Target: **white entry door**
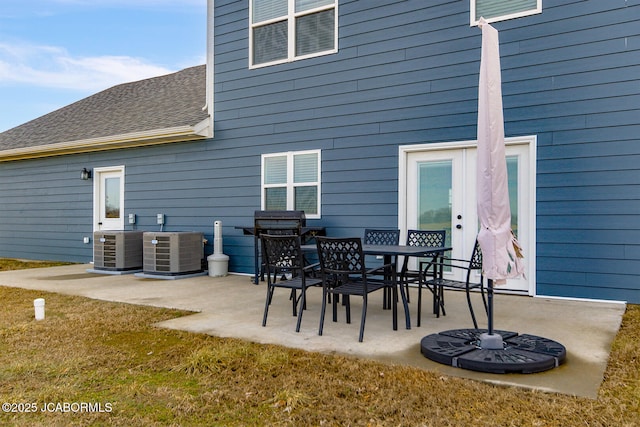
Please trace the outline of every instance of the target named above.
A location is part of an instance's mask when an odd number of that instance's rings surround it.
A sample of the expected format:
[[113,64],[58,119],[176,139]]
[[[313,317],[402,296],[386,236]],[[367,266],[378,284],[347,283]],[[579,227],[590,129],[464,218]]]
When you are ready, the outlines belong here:
[[[405,231],[409,229],[445,229],[447,234],[447,245],[453,248],[450,256],[454,258],[466,259],[470,257],[479,228],[476,197],[476,143],[461,143],[438,146],[417,146],[407,147],[401,155],[404,159],[404,167],[401,159],[401,172],[404,176],[405,203],[400,208],[401,227]],[[506,147],[507,165],[509,180],[509,188],[512,216],[512,227],[525,251],[526,279],[509,280],[506,286],[500,289],[521,293],[533,294],[534,290],[531,285],[535,270],[535,246],[533,241],[535,234],[535,191],[532,185],[535,180],[535,175],[531,176],[532,171],[530,145],[536,142],[527,140],[512,141]],[[445,273],[458,281],[464,277],[454,277],[459,271],[450,271]]]
[[124,230],[124,166],[119,166],[110,168],[98,168],[94,169],[94,231],[107,230]]

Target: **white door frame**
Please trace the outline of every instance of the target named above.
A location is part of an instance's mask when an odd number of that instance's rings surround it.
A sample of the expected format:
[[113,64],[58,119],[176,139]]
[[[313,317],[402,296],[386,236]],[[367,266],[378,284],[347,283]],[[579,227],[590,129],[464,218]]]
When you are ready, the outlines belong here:
[[[94,231],[98,231],[106,229],[115,230],[123,230],[125,226],[124,215],[124,187],[125,168],[123,164],[119,166],[103,167],[93,169],[93,181],[94,186],[93,191],[93,227]],[[113,226],[107,228],[101,227],[101,205],[102,183],[103,174],[108,174],[117,173],[120,175],[120,217],[118,222]]]
[[[505,145],[526,145],[528,149],[528,163],[529,176],[527,180],[522,182],[528,182],[528,186],[524,190],[527,194],[522,194],[529,208],[528,219],[521,225],[528,228],[529,232],[528,244],[524,248],[526,277],[528,281],[528,295],[536,296],[536,174],[536,162],[537,136],[526,136],[505,138]],[[417,152],[451,150],[477,147],[477,140],[466,141],[420,144],[400,146],[399,151],[398,202],[398,227],[405,237],[408,226],[407,216],[408,190],[408,180],[409,154]]]

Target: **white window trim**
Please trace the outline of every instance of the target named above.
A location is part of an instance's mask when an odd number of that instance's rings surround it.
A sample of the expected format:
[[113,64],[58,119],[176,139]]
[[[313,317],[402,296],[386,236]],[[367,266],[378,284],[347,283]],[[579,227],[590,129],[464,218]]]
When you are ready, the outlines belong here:
[[[272,19],[255,24],[252,22],[253,10],[253,1],[249,0],[249,55],[248,59],[249,65],[249,69],[254,69],[306,59],[332,54],[338,52],[338,1],[335,0],[333,4],[322,6],[302,12],[295,13],[295,0],[288,0],[288,14],[286,18],[288,22],[288,53],[287,58],[260,64],[253,64],[253,46],[254,48],[253,37],[253,28],[285,20],[281,17]],[[300,56],[295,56],[295,20],[297,17],[332,9],[334,9],[334,47],[333,49]]]
[[[530,10],[517,13],[510,14],[498,16],[490,18],[485,18],[485,22],[489,23],[508,20],[542,13],[542,0],[537,0],[537,4],[536,8]],[[470,26],[477,26],[480,21],[475,19],[476,4],[477,0],[470,0]]]
[[[317,189],[317,214],[311,214],[305,213],[306,219],[321,219],[321,214],[321,150],[317,150],[295,151],[263,154],[261,161],[261,209],[266,210],[265,199],[265,188],[280,188],[286,186],[287,192],[287,210],[295,210],[295,201],[294,192],[296,187],[301,186],[315,186]],[[293,182],[294,166],[294,155],[317,154],[317,162],[318,180],[314,182],[306,182],[297,184]],[[265,184],[265,159],[271,157],[282,157],[287,156],[287,180],[286,184]]]

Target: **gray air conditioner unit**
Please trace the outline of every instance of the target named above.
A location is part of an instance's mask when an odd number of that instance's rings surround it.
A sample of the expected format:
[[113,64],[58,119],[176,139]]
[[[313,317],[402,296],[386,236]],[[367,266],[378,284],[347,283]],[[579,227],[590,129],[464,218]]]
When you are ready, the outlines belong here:
[[98,270],[115,271],[140,270],[143,264],[143,231],[96,231],[94,234],[94,269]]
[[204,236],[202,232],[145,232],[143,238],[143,273],[162,275],[175,275],[195,273],[203,271],[202,266],[202,260],[204,256],[204,248],[203,246]]

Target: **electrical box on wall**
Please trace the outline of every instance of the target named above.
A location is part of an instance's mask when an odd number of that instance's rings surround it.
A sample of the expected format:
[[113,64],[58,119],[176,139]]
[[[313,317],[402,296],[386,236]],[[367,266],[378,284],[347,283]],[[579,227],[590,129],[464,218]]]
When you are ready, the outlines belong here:
[[165,220],[165,215],[163,214],[157,214],[157,224],[161,225],[164,224]]
[[129,224],[135,224],[136,222],[136,214],[130,213],[128,216],[128,220]]

